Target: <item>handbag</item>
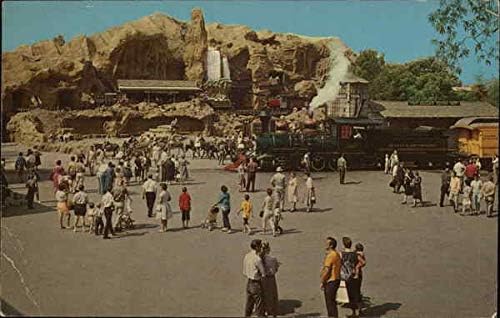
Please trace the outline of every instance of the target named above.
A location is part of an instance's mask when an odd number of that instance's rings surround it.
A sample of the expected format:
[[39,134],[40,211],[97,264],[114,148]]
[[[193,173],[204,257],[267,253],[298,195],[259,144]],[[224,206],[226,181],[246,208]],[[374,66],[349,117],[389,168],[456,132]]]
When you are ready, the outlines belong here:
[[344,280],[341,280],[339,288],[337,291],[336,298],[336,300],[338,303],[345,304],[349,303],[349,299],[345,282]]
[[157,204],[155,208],[155,213],[161,213],[162,209],[162,205],[161,204]]

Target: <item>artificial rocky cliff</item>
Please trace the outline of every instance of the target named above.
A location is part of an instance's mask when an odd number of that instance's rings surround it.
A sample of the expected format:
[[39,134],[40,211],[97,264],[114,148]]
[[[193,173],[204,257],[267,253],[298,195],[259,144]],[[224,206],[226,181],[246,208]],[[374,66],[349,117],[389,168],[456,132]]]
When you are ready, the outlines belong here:
[[[264,107],[269,97],[277,94],[289,96],[294,106],[302,106],[315,95],[316,89],[322,86],[328,73],[332,54],[343,54],[351,51],[337,38],[313,38],[262,31],[256,32],[245,26],[214,24],[205,25],[202,10],[194,9],[189,22],[183,22],[159,13],[89,36],[78,36],[68,42],[60,36],[54,39],[18,47],[15,51],[2,53],[2,115],[10,117],[16,113],[32,109],[50,110],[96,108],[96,96],[116,91],[116,80],[122,79],[194,80],[201,85],[206,77],[206,54],[208,47],[215,47],[228,59],[232,83],[232,87],[229,95],[232,105],[238,108]],[[273,75],[280,78],[279,93],[270,79]],[[334,53],[330,48],[332,41],[342,48]],[[110,120],[116,122],[116,117]]]

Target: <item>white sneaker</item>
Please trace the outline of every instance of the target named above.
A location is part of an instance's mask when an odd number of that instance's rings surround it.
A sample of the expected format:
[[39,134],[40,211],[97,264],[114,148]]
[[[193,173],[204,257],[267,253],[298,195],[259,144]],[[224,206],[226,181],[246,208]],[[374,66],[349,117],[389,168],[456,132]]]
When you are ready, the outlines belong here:
[[223,232],[229,231],[227,230],[229,229],[225,227],[221,229]]
[[230,230],[227,230],[227,234],[229,234],[233,233],[232,230],[228,229]]

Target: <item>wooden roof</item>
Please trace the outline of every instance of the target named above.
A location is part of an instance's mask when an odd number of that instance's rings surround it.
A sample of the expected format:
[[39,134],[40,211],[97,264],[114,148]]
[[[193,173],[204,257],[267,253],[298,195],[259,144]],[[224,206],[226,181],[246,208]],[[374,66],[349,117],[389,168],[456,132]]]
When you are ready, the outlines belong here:
[[454,125],[449,128],[451,129],[462,128],[466,129],[470,129],[470,130],[481,127],[498,127],[499,125],[499,119],[494,117],[466,117],[468,118],[463,118],[457,121]]
[[201,90],[194,81],[174,80],[130,80],[119,79],[117,82],[119,90],[175,90],[196,91]]
[[404,101],[370,101],[370,107],[372,110],[380,112],[381,115],[386,118],[453,118],[476,117],[493,117],[498,118],[499,112],[498,108],[486,102],[462,102],[458,105],[408,105],[408,102]]

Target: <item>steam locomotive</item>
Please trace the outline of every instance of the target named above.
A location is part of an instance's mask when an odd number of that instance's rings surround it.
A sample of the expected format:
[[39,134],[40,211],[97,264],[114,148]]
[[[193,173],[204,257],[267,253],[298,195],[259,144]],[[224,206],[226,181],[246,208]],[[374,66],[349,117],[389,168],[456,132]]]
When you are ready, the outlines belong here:
[[406,166],[422,168],[434,168],[443,167],[447,162],[451,162],[457,159],[458,155],[455,150],[448,147],[448,135],[444,130],[428,127],[419,127],[415,129],[393,129],[385,126],[382,121],[368,119],[345,118],[328,119],[320,130],[304,129],[300,133],[280,132],[261,133],[257,138],[256,154],[262,169],[269,170],[279,166],[289,169],[298,169],[305,154],[309,152],[311,168],[314,171],[336,170],[336,162],[343,152],[350,168],[359,169],[381,169],[384,165],[385,155],[397,150],[400,161],[404,162]]

